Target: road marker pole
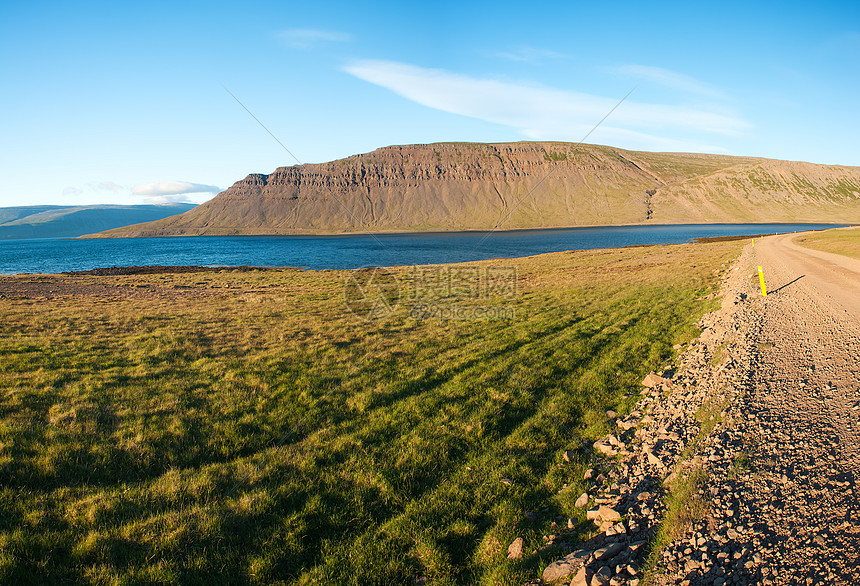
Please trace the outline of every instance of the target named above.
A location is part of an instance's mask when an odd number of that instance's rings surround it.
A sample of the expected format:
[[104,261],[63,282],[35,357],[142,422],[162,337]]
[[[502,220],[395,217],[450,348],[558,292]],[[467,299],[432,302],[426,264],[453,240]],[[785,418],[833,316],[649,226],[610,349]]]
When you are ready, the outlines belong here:
[[758,270],[761,289],[762,295],[766,298],[767,294],[763,272],[763,270],[761,266],[757,266]]

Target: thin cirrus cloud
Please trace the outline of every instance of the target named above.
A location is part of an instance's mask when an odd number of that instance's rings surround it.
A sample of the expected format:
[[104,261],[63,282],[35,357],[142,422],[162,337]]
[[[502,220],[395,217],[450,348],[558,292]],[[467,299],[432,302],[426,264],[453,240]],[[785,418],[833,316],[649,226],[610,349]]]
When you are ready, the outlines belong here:
[[689,76],[659,67],[636,65],[628,65],[617,68],[619,73],[650,83],[686,93],[720,100],[724,100],[729,97],[717,88]]
[[353,38],[350,34],[337,31],[324,30],[320,29],[290,29],[279,33],[280,40],[288,46],[298,49],[309,49],[323,44],[347,42]]
[[569,57],[565,54],[554,51],[527,46],[521,46],[513,49],[494,53],[496,57],[516,62],[531,62],[552,59],[561,59]]
[[155,205],[168,205],[175,204],[194,203],[188,195],[180,194],[176,195],[168,195],[147,197],[144,201],[146,204]]
[[98,190],[105,191],[110,191],[116,193],[124,190],[124,187],[112,181],[104,181],[99,183],[94,187]]
[[83,188],[72,186],[65,187],[62,191],[63,196],[75,195],[73,196],[80,195],[86,192],[101,192],[105,191],[114,193],[118,193],[124,190],[124,187],[112,181],[103,181],[96,183],[89,183]]
[[[374,60],[366,60],[350,63],[342,70],[360,79],[392,91],[403,97],[428,107],[512,127],[530,138],[541,140],[580,140],[618,103],[618,97],[610,98],[541,86],[478,78],[438,69],[424,68],[397,62]],[[672,105],[642,103],[629,100],[613,112],[608,123],[601,125],[594,137],[611,144],[623,144],[628,147],[722,151],[721,147],[671,137],[697,134],[735,136],[748,129],[750,124],[734,115],[712,110]]]
[[181,181],[160,181],[137,185],[131,190],[135,195],[144,196],[159,197],[174,196],[197,193],[209,193],[213,194],[222,191],[219,187],[215,186]]

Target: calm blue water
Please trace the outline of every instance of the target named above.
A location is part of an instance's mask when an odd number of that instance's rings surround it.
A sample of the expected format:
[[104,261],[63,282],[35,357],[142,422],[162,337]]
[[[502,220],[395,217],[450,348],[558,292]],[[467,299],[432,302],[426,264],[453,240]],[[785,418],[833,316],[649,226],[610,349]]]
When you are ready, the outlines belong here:
[[477,232],[455,233],[324,236],[243,236],[84,240],[42,239],[0,241],[0,274],[33,273],[49,273],[117,266],[171,265],[305,267],[313,269],[342,269],[363,267],[445,263],[498,258],[512,258],[557,251],[617,247],[634,245],[682,243],[701,237],[791,232],[835,226],[815,224],[713,224],[693,225],[575,228],[484,233]]

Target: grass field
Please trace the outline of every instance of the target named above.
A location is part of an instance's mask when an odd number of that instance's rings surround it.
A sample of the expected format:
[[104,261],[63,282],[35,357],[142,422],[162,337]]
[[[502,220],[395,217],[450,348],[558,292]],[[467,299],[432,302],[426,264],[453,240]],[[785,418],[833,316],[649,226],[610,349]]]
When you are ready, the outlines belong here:
[[803,246],[821,251],[839,254],[857,259],[860,259],[860,228],[845,229],[829,230],[821,232],[815,232],[808,235],[798,236],[794,241]]
[[[0,390],[0,582],[17,584],[74,581],[99,584],[170,583],[412,584],[423,575],[433,584],[520,584],[539,575],[553,551],[530,555],[571,516],[583,536],[591,529],[573,503],[582,490],[582,472],[590,460],[586,450],[566,464],[561,453],[608,432],[605,410],[625,411],[635,401],[642,375],[668,365],[674,344],[695,336],[694,321],[714,303],[701,298],[714,290],[722,268],[740,252],[741,243],[732,242],[553,254],[501,262],[517,271],[518,293],[471,300],[456,292],[433,300],[445,307],[476,303],[513,312],[513,319],[412,319],[408,301],[419,289],[406,269],[396,269],[405,296],[395,313],[365,322],[345,309],[343,284],[348,272],[297,270],[124,276],[25,276],[0,278]],[[518,535],[526,541],[522,560],[506,560],[507,545]],[[494,265],[488,262],[469,265],[482,271]]]

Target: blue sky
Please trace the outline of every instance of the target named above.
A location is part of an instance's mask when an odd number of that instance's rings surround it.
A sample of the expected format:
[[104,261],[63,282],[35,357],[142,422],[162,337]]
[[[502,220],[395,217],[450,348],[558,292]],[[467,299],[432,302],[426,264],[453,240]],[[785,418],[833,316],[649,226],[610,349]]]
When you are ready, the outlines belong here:
[[227,92],[231,92],[302,162],[323,162],[389,145],[449,141],[581,140],[630,90],[634,91],[585,141],[639,150],[711,152],[860,166],[860,6],[856,3],[647,3],[377,2],[38,2],[4,2],[0,8],[0,182],[0,205],[123,203],[203,201],[252,172],[266,173],[296,162]]

